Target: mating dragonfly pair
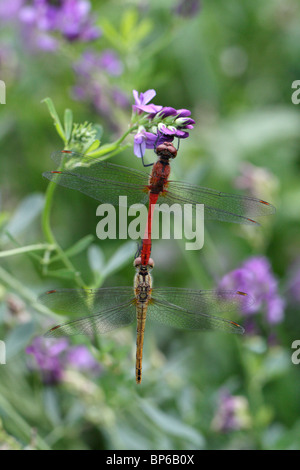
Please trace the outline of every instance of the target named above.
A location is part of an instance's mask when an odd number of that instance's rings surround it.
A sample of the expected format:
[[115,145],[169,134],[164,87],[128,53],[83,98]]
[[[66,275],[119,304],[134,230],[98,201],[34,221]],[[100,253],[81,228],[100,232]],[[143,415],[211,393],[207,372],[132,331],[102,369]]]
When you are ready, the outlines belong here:
[[142,172],[106,162],[102,162],[88,156],[71,151],[55,152],[52,157],[63,169],[42,174],[48,179],[68,188],[75,189],[103,203],[119,204],[119,196],[126,196],[129,205],[139,202],[149,204],[147,225],[140,254],[135,260],[136,273],[133,287],[102,288],[93,290],[89,289],[69,289],[53,290],[41,296],[40,300],[50,308],[61,313],[69,312],[80,314],[87,312],[87,316],[54,327],[46,333],[46,337],[56,337],[80,334],[92,335],[109,331],[137,322],[136,375],[136,382],[141,383],[143,345],[146,316],[161,323],[178,328],[196,330],[210,329],[242,334],[245,330],[236,323],[214,315],[234,310],[239,310],[253,302],[246,293],[238,291],[204,291],[176,288],[152,288],[151,271],[154,265],[151,255],[151,227],[153,212],[156,202],[163,198],[163,202],[169,204],[204,204],[204,218],[250,225],[259,225],[252,217],[272,214],[276,209],[266,201],[246,196],[234,195],[192,185],[169,180],[170,169],[169,160],[176,157],[177,151],[171,142],[166,142],[155,148],[159,159],[154,164],[150,177]]

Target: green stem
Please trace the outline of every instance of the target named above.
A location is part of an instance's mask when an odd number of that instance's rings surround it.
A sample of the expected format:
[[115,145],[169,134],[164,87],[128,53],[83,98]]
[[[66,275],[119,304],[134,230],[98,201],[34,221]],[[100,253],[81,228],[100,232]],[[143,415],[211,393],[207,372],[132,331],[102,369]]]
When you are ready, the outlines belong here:
[[[32,426],[27,423],[11,404],[9,400],[1,392],[0,397],[0,405],[3,410],[5,410],[5,413],[9,420],[17,427],[18,431],[18,437],[28,441],[28,444],[32,438],[32,430],[33,432]],[[34,438],[36,443],[36,447],[41,450],[50,450],[50,448],[43,438],[37,434]]]
[[50,226],[50,214],[52,203],[53,196],[55,189],[56,185],[54,182],[50,182],[47,188],[46,193],[44,210],[42,216],[42,226],[45,237],[48,242],[48,243],[56,245],[56,241]]
[[118,139],[115,143],[117,145],[118,145],[123,142],[128,135],[138,128],[138,125],[135,125],[131,127],[123,134],[123,136]]
[[32,305],[33,308],[39,312],[45,315],[50,316],[59,321],[62,317],[55,314],[49,309],[38,302],[37,301],[35,295],[33,295],[31,291],[25,287],[23,281],[22,283],[16,279],[4,269],[0,267],[0,280],[4,285],[8,286],[13,290],[17,292],[22,298]]
[[74,272],[75,281],[79,287],[86,287],[86,286],[79,273],[75,269],[73,265],[62,249],[57,242],[51,229],[50,220],[50,214],[52,205],[53,197],[56,186],[55,182],[50,182],[46,192],[46,196],[45,205],[42,217],[42,228],[47,241],[51,244],[54,245],[56,250],[65,266],[69,269]]
[[119,152],[125,150],[130,145],[125,145],[124,147],[120,148],[120,144],[124,141],[127,136],[138,127],[136,124],[135,126],[131,127],[116,141],[110,144],[106,144],[102,146],[97,150],[93,152],[89,153],[89,157],[98,157],[102,156],[107,158],[103,158],[103,160],[111,157],[115,154],[115,150]]
[[11,256],[26,252],[36,251],[43,250],[52,250],[56,247],[54,245],[42,244],[38,244],[34,245],[30,245],[19,248],[17,248],[0,252],[0,257]]
[[249,364],[251,360],[249,360],[249,355],[252,355],[251,351],[247,350],[241,340],[240,342],[238,337],[236,342],[237,348],[237,357],[240,362],[243,374],[244,388],[246,392],[248,398],[251,415],[253,422],[251,434],[253,439],[256,444],[258,450],[263,448],[261,439],[261,435],[262,431],[261,426],[257,419],[259,412],[264,405],[264,401],[262,391],[262,384],[260,378],[256,378],[252,371],[250,369]]

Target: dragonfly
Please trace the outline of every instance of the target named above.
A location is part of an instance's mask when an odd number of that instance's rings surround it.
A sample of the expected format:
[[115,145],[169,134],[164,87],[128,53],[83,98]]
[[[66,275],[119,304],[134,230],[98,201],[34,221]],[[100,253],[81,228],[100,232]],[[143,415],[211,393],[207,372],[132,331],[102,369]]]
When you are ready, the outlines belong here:
[[49,338],[56,338],[75,335],[84,335],[93,336],[111,331],[132,324],[136,321],[137,330],[136,337],[136,383],[140,384],[142,380],[142,366],[144,337],[146,317],[161,324],[185,330],[219,330],[230,333],[243,334],[245,330],[242,326],[235,322],[215,315],[231,311],[238,311],[254,302],[245,292],[230,290],[197,290],[182,288],[161,288],[153,287],[151,272],[154,266],[154,260],[150,258],[147,266],[143,265],[140,256],[134,260],[134,266],[136,270],[133,286],[91,289],[67,289],[51,290],[39,297],[39,301],[51,309],[61,314],[70,313],[84,316],[53,327],[44,335]]
[[158,157],[157,162],[150,164],[145,164],[143,158],[142,161],[144,167],[153,166],[149,181],[149,202],[147,223],[143,240],[142,241],[140,257],[141,255],[142,264],[146,266],[151,255],[152,243],[151,239],[152,233],[152,223],[154,210],[160,194],[163,194],[168,184],[168,180],[170,172],[169,160],[174,159],[177,155],[177,150],[171,142],[164,142],[156,147],[155,151]]
[[199,204],[204,204],[204,220],[214,220],[251,225],[261,225],[250,217],[263,216],[275,213],[275,207],[264,200],[248,196],[227,193],[182,182],[169,180],[170,170],[169,160],[176,157],[177,151],[171,142],[165,142],[157,146],[156,151],[158,158],[154,164],[150,175],[138,170],[98,160],[90,155],[79,153],[72,150],[57,151],[52,154],[52,159],[64,169],[42,173],[44,177],[62,186],[79,191],[103,203],[109,203],[115,206],[122,205],[118,196],[127,196],[126,202],[128,206],[138,203],[148,205],[148,220],[143,242],[142,255],[143,264],[147,265],[151,252],[151,226],[154,208],[156,204],[161,202],[169,205],[178,204],[182,209],[185,204],[190,204],[192,208]]

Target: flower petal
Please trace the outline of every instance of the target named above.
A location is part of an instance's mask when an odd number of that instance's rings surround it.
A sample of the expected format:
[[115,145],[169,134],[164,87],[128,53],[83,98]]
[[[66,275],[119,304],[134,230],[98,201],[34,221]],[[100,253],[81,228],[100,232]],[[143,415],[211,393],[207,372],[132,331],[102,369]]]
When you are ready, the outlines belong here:
[[151,101],[156,95],[156,91],[154,89],[150,89],[148,90],[144,93],[143,94],[143,104],[146,104],[150,102],[148,101]]

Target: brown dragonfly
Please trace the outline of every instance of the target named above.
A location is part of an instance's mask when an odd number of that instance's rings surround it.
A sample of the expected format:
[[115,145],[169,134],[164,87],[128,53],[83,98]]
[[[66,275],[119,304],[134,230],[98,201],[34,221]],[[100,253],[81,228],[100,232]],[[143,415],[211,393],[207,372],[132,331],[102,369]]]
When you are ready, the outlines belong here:
[[153,288],[150,272],[154,266],[154,261],[150,258],[147,266],[142,265],[141,257],[137,257],[134,262],[136,270],[133,287],[121,287],[90,289],[67,289],[51,290],[39,297],[40,302],[59,313],[86,314],[87,315],[52,328],[45,334],[46,337],[53,338],[76,335],[89,335],[93,336],[98,333],[102,334],[137,322],[136,360],[136,382],[141,384],[142,376],[142,363],[144,336],[146,317],[165,325],[188,330],[221,330],[229,333],[244,334],[244,328],[237,323],[214,315],[240,309],[244,306],[250,305],[253,301],[246,293],[232,290],[197,290],[182,288]]

